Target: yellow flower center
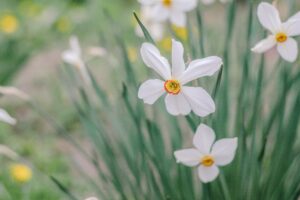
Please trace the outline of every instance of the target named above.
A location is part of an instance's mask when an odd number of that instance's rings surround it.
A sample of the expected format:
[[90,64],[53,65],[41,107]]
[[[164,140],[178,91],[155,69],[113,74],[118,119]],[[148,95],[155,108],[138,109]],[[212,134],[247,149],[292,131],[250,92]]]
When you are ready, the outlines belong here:
[[32,173],[31,169],[27,166],[22,164],[16,164],[12,166],[11,165],[10,171],[12,178],[17,182],[23,183],[29,181],[32,177]]
[[184,27],[180,27],[173,25],[172,28],[176,35],[178,37],[182,40],[184,41],[187,40],[188,33],[186,28]]
[[288,37],[287,34],[280,32],[281,33],[277,33],[276,36],[276,41],[280,43],[282,43],[286,41]]
[[181,88],[180,82],[177,80],[167,80],[164,85],[164,87],[167,93],[171,94],[176,95],[180,92]]
[[0,19],[0,29],[5,33],[10,34],[8,33],[13,33],[17,30],[18,26],[18,21],[16,17],[12,15],[6,15]]
[[208,155],[204,156],[201,160],[201,164],[207,167],[209,167],[213,165],[214,163],[214,158],[212,156]]
[[162,0],[163,5],[166,7],[170,7],[172,4],[172,0]]

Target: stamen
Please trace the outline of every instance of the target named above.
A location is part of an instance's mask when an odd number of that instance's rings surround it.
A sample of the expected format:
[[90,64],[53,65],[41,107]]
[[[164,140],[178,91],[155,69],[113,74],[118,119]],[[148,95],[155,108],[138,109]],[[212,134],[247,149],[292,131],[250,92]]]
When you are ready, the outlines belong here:
[[214,163],[214,158],[212,156],[208,155],[204,156],[201,160],[201,164],[207,167],[209,167],[213,165]]
[[164,85],[164,87],[167,93],[171,94],[176,95],[181,91],[181,86],[179,81],[177,80],[167,80]]
[[166,7],[170,7],[172,4],[172,0],[162,0],[164,6]]
[[280,32],[281,33],[277,33],[276,36],[276,41],[280,43],[282,43],[286,41],[288,37],[287,34]]

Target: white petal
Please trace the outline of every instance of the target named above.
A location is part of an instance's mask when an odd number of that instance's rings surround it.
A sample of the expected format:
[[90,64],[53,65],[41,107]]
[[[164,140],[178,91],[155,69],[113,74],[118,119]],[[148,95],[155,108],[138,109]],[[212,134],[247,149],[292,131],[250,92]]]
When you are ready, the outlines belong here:
[[172,76],[176,78],[181,76],[185,69],[185,65],[183,56],[184,52],[183,45],[179,42],[173,39],[172,42]]
[[4,110],[0,108],[0,121],[13,125],[15,125],[17,121],[16,120],[16,119],[12,117]]
[[296,61],[298,54],[298,46],[296,40],[292,38],[288,38],[287,42],[279,43],[278,42],[277,49],[282,58],[286,60],[287,61],[292,62]]
[[69,64],[77,66],[78,65],[79,65],[80,60],[81,60],[78,54],[74,53],[73,51],[67,50],[68,51],[64,51],[62,54],[62,57],[63,61]]
[[210,182],[214,180],[215,180],[219,173],[219,170],[217,166],[213,165],[209,167],[206,167],[202,165],[201,164],[198,168],[198,173],[200,180],[204,183]]
[[144,103],[151,104],[155,103],[156,100],[165,93],[164,86],[164,82],[160,80],[156,79],[151,79],[153,80],[148,80],[143,83],[140,87],[138,93],[138,97],[141,99],[143,99]]
[[177,163],[181,163],[187,166],[191,167],[196,166],[200,164],[201,157],[203,156],[198,150],[194,149],[182,149],[184,150],[179,150],[174,152],[174,157],[175,155],[176,161]]
[[299,20],[300,18],[300,11],[298,12],[294,15],[288,19],[288,21],[297,20]]
[[238,143],[238,139],[236,138],[231,138],[229,139],[223,139],[216,141],[217,142],[213,145],[211,154],[213,157],[215,161],[215,164],[219,166],[223,166],[229,164],[233,159],[234,158]]
[[275,36],[273,35],[269,35],[267,38],[262,40],[255,45],[251,50],[256,53],[263,53],[269,50],[276,45],[276,44]]
[[179,27],[185,27],[186,23],[186,14],[184,12],[180,11],[172,11],[171,14],[170,19],[172,24],[173,24]]
[[197,0],[173,0],[172,4],[172,9],[174,9],[180,11],[186,11],[184,12],[189,11],[195,9],[197,5]]
[[204,117],[214,112],[215,112],[215,104],[212,98],[211,97],[203,88],[199,87],[186,87],[186,86],[182,88],[182,92],[187,99],[194,113],[198,115],[199,116]]
[[173,115],[186,115],[190,113],[191,112],[191,108],[187,100],[183,94],[181,93],[180,93],[176,95],[169,94],[166,96],[165,101],[166,107],[168,112]]
[[300,18],[296,20],[290,20],[283,24],[284,30],[287,32],[288,36],[296,36],[300,35]]
[[152,19],[158,22],[163,22],[167,20],[170,16],[170,9],[165,8],[161,3],[158,4],[152,7],[152,11],[151,16]]
[[200,124],[198,127],[196,132],[193,138],[193,144],[201,153],[205,155],[210,154],[210,151],[214,141],[215,141],[215,134],[213,130],[208,126],[204,124]]
[[171,72],[169,63],[167,59],[160,55],[160,53],[158,49],[153,45],[149,43],[143,43],[142,47],[141,48],[141,55],[144,62],[147,66],[151,68],[155,71],[163,78],[166,80],[170,79],[171,77]]
[[222,59],[216,56],[212,56],[202,59],[198,59],[191,62],[186,70],[183,74],[179,79],[182,85],[183,85],[191,81],[201,77],[208,76],[212,76],[215,72],[219,70],[222,64]]
[[257,13],[260,23],[267,29],[273,33],[274,33],[280,30],[281,26],[281,22],[279,14],[277,9],[272,5],[268,3],[264,2],[263,2],[259,4]]
[[72,51],[79,55],[81,54],[81,49],[80,47],[78,38],[75,36],[71,36],[70,41],[70,46]]
[[202,0],[202,3],[207,5],[211,4],[215,2],[215,0]]

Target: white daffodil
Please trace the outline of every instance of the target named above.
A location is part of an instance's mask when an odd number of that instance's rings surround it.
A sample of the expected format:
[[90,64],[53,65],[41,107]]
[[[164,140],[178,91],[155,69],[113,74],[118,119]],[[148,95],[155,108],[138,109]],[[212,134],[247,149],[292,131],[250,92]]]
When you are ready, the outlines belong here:
[[170,19],[171,23],[180,27],[181,27],[185,26],[186,22],[186,12],[190,11],[195,8],[196,8],[197,4],[197,0],[139,0],[140,3],[144,6],[151,6],[152,13],[151,14],[152,18],[157,21],[161,22]]
[[11,125],[15,125],[17,122],[17,120],[9,115],[5,110],[0,108],[0,121],[7,123]]
[[187,166],[192,167],[198,167],[198,174],[201,181],[205,183],[215,180],[219,173],[218,166],[224,166],[229,164],[234,158],[237,147],[238,138],[232,138],[222,139],[215,142],[215,133],[211,128],[204,124],[200,124],[193,139],[193,145],[197,148],[192,148],[175,151],[174,153],[177,163],[181,163]]
[[[151,7],[143,6],[141,8],[141,15],[140,13],[141,20],[143,24],[147,29],[152,37],[155,41],[159,41],[163,38],[164,32],[164,28],[162,24],[162,23],[156,21],[155,22],[151,16],[152,10],[151,12]],[[144,34],[142,30],[138,24],[137,23],[135,31],[137,36],[142,37],[144,37]]]
[[267,29],[271,34],[265,39],[256,44],[252,51],[258,53],[263,53],[267,51],[276,46],[277,46],[277,50],[281,57],[287,61],[293,62],[297,59],[298,51],[298,46],[296,40],[291,37],[300,35],[300,13],[298,13],[283,23],[281,21],[278,10],[272,5],[268,3],[264,2],[259,4],[257,13],[259,20],[263,27]]
[[81,49],[79,43],[78,38],[74,36],[73,35],[70,39],[70,49],[65,51],[62,53],[62,57],[63,61],[71,65],[76,67],[79,71],[82,77],[86,84],[90,84],[91,82],[91,80],[85,65],[83,60],[82,57]]
[[198,78],[206,76],[211,76],[220,69],[222,62],[221,58],[214,56],[209,57],[192,61],[186,69],[183,57],[184,51],[182,44],[172,39],[172,69],[170,69],[170,65],[167,59],[161,56],[159,50],[153,45],[149,43],[144,43],[141,48],[141,55],[144,62],[149,68],[151,68],[161,76],[165,80],[153,79],[144,82],[140,87],[138,93],[138,97],[148,104],[153,104],[158,98],[164,94],[167,94],[165,98],[165,104],[168,112],[173,115],[187,115],[192,111],[198,115],[203,117],[215,111],[215,103],[211,97],[203,88],[186,86],[186,84]]

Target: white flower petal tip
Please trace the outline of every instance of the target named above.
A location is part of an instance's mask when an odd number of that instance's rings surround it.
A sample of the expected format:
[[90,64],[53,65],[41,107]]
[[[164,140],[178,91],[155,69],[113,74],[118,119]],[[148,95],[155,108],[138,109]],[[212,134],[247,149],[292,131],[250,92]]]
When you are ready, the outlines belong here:
[[271,32],[273,33],[280,30],[281,26],[281,22],[279,14],[277,9],[273,5],[266,2],[261,2],[263,3],[260,3],[257,10],[257,14],[260,22],[263,26]]
[[11,125],[15,125],[17,122],[17,120],[9,115],[5,110],[1,109],[0,110],[0,121],[7,123]]
[[89,197],[84,200],[98,200],[98,198],[94,197]]
[[252,52],[257,53],[263,53],[269,50],[275,46],[276,45],[276,41],[274,36],[272,35],[269,36],[265,39],[262,40],[255,45],[251,50]]
[[152,79],[143,83],[140,87],[138,91],[138,98],[142,99],[146,104],[151,104],[155,103],[156,100],[165,93],[164,88],[164,82],[160,80],[156,79]]
[[214,181],[217,177],[219,173],[218,166],[222,166],[227,165],[234,159],[238,144],[238,137],[221,139],[215,142],[215,134],[213,130],[208,126],[204,124],[200,124],[198,127],[193,139],[193,145],[197,148],[184,149],[173,152],[177,162],[190,167],[198,166],[198,175],[200,179],[203,183]]
[[0,155],[3,155],[11,159],[16,160],[17,160],[19,156],[18,155],[18,154],[8,147],[4,145],[0,144]]
[[0,86],[0,93],[1,95],[5,95],[14,96],[21,99],[25,101],[29,101],[30,100],[30,96],[24,92],[20,90],[17,88],[9,86]]

